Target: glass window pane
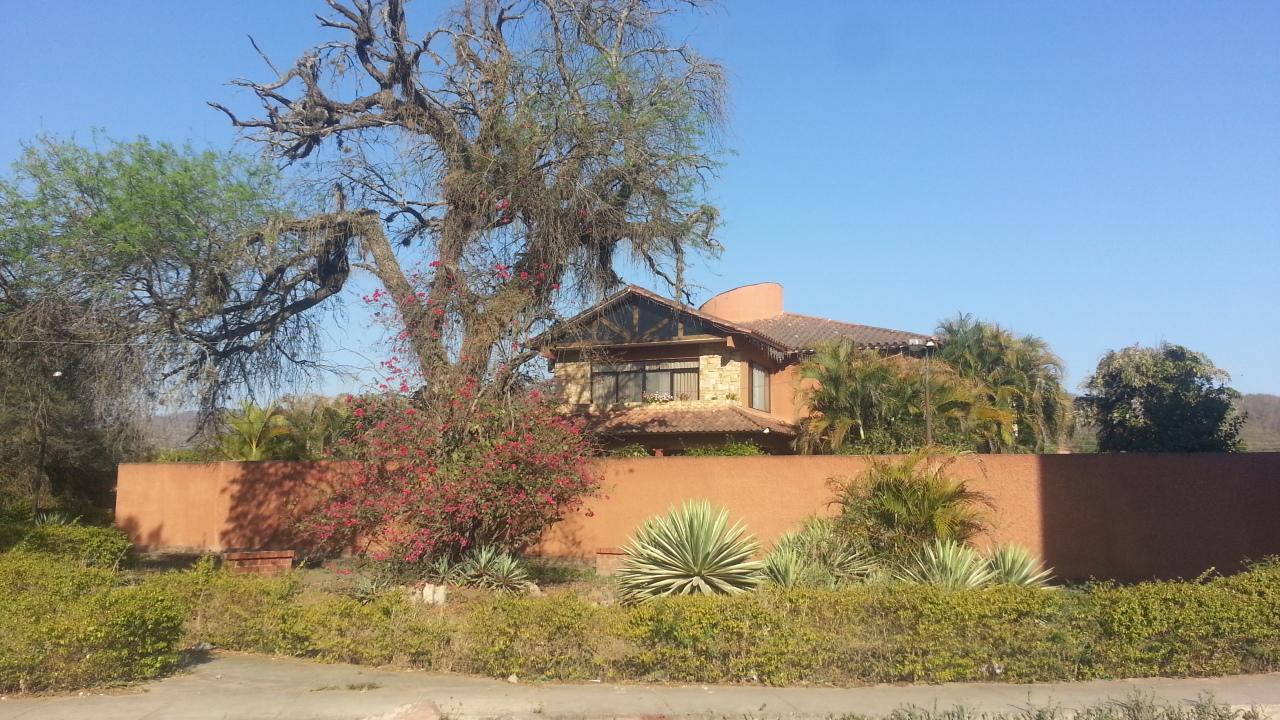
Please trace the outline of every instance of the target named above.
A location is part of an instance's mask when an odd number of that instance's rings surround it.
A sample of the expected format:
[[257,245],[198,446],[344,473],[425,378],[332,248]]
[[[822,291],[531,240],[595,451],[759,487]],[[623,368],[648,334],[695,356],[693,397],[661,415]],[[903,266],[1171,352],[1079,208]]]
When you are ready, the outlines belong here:
[[751,408],[764,411],[769,411],[769,380],[768,373],[762,368],[752,364],[751,371]]
[[677,400],[699,400],[699,394],[698,375],[697,371],[682,370],[671,373],[672,383],[673,388],[672,393]]
[[618,402],[638,402],[642,400],[643,388],[643,373],[637,372],[629,372],[617,374],[618,382]]
[[645,393],[650,394],[655,393],[659,393],[668,395],[672,394],[671,379],[672,373],[668,371],[650,371],[645,374]]
[[616,385],[617,375],[604,373],[593,373],[592,378],[592,391],[591,402],[594,404],[613,404],[616,400]]

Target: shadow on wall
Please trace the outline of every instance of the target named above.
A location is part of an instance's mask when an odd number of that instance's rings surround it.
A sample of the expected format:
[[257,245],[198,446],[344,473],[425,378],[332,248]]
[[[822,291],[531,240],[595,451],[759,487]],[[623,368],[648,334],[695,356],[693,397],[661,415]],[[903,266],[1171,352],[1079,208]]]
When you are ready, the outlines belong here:
[[1247,563],[1280,552],[1280,454],[1114,454],[1038,456],[1041,497],[1041,527],[1044,559],[1063,578],[1078,580],[1094,577],[1128,581],[1196,577],[1211,567],[1222,573],[1236,572]]
[[115,526],[126,534],[135,546],[145,550],[164,547],[166,543],[164,522],[160,522],[154,525],[148,530],[144,532],[139,522],[133,516],[116,521]]
[[354,465],[342,462],[245,462],[230,464],[231,473],[224,481],[221,493],[228,498],[227,515],[219,536],[220,545],[227,550],[288,549],[304,551],[315,549],[315,545],[300,531],[299,524],[335,484],[350,476]]

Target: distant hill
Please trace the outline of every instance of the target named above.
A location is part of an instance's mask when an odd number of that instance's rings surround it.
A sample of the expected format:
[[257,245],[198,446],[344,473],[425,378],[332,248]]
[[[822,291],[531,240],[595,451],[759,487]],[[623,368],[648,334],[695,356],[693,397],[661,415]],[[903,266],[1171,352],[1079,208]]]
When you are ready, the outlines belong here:
[[199,443],[191,439],[197,427],[197,413],[193,411],[184,411],[170,414],[150,416],[144,419],[141,430],[145,440],[153,447],[160,449],[190,449]]
[[1247,394],[1242,397],[1241,406],[1247,417],[1242,434],[1248,451],[1257,452],[1280,452],[1280,396],[1268,394]]

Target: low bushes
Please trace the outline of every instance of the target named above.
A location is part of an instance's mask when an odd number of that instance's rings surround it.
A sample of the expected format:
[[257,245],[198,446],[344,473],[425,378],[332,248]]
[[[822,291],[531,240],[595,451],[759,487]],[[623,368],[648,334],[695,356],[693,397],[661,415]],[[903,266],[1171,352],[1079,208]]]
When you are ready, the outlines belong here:
[[121,587],[118,574],[100,568],[85,568],[48,554],[16,551],[0,555],[0,650],[0,691],[27,691],[76,688],[153,677],[168,671],[178,663],[177,645],[183,622],[181,608],[168,597],[148,586]]
[[222,572],[206,561],[193,570],[147,576],[135,586],[123,586],[124,574],[28,552],[10,552],[0,562],[0,690],[69,688],[153,676],[175,665],[177,647],[207,643],[222,648],[373,665],[392,665],[534,679],[849,684],[880,682],[1001,680],[1018,682],[1150,676],[1194,676],[1280,670],[1280,565],[1261,565],[1237,575],[1196,582],[1163,582],[1053,590],[1007,585],[960,589],[901,583],[869,583],[829,589],[768,589],[739,595],[663,597],[633,607],[594,604],[570,593],[518,597],[463,589],[443,608],[414,603],[402,588],[358,597],[307,589],[296,575],[272,578]]
[[48,524],[31,527],[18,544],[17,549],[32,552],[45,553],[65,557],[84,566],[113,569],[118,568],[128,555],[131,545],[128,536],[116,529],[72,524]]

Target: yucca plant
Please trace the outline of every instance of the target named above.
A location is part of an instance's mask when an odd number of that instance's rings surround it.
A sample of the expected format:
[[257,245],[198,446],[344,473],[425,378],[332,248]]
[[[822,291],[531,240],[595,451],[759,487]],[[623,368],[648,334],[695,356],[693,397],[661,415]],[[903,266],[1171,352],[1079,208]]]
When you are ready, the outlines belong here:
[[624,548],[625,561],[617,577],[624,602],[644,602],[660,596],[703,594],[736,594],[753,590],[763,581],[762,564],[752,558],[759,552],[759,543],[740,522],[729,526],[727,510],[713,508],[707,501],[691,501],[663,516],[656,516],[646,521]]
[[903,566],[898,575],[899,579],[915,583],[928,584],[951,589],[974,588],[986,585],[995,580],[995,575],[982,555],[972,547],[950,540],[933,541],[923,547],[912,560]]
[[1052,577],[1052,568],[1045,569],[1041,560],[1025,547],[1011,544],[1006,544],[991,549],[987,555],[987,564],[994,577],[993,582],[997,583],[1024,586],[1045,586]]
[[456,570],[465,585],[503,592],[520,592],[528,588],[530,583],[528,573],[519,559],[492,546],[483,546],[474,549]]

